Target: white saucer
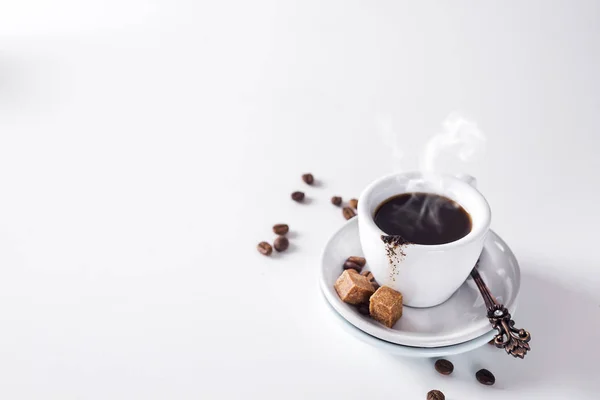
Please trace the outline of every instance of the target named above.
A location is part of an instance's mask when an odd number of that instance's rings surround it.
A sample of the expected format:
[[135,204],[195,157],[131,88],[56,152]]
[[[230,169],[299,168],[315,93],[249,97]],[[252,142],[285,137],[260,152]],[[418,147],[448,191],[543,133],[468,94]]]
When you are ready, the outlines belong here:
[[[434,347],[449,346],[467,342],[491,331],[491,326],[486,316],[486,308],[475,284],[470,277],[444,304],[429,308],[418,308],[404,307],[402,318],[391,329],[357,312],[356,308],[341,301],[334,289],[334,283],[341,273],[343,264],[348,256],[363,256],[359,239],[357,218],[353,218],[340,228],[328,241],[322,255],[320,277],[321,288],[330,305],[346,320],[359,329],[372,336],[392,343],[416,347]],[[505,305],[512,314],[515,310],[517,297],[520,287],[520,271],[517,260],[507,245],[491,230],[487,237],[481,257],[479,272],[498,301]]]
[[454,345],[430,348],[405,346],[384,341],[370,335],[358,329],[348,322],[333,309],[324,297],[323,301],[328,304],[325,305],[331,312],[332,319],[345,331],[359,340],[389,354],[406,357],[427,358],[440,357],[461,354],[483,346],[495,336],[496,331],[491,331],[475,339],[462,343]]

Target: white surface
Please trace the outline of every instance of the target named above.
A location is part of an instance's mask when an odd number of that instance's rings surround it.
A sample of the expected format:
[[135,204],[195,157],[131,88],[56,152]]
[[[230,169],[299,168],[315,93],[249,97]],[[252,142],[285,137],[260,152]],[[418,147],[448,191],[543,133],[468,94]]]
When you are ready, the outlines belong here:
[[[402,293],[404,305],[416,307],[431,307],[439,305],[449,299],[463,283],[469,275],[482,251],[491,224],[491,210],[484,196],[465,180],[449,175],[445,176],[441,175],[432,182],[433,178],[424,176],[418,172],[401,172],[386,175],[372,182],[360,195],[357,213],[359,220],[358,226],[361,246],[376,281]],[[382,242],[382,235],[387,235],[377,225],[374,220],[375,211],[386,200],[400,193],[423,192],[439,194],[451,199],[461,205],[468,213],[472,222],[471,230],[467,235],[450,243],[435,245],[406,244],[402,246],[395,246],[393,257],[388,252],[389,247]]]
[[[342,226],[327,243],[322,258],[318,275],[321,288],[326,298],[334,309],[349,322],[366,333],[389,342],[411,346],[430,347],[447,346],[464,342],[479,337],[492,329],[486,314],[486,307],[474,281],[470,278],[465,281],[446,302],[435,307],[423,308],[403,307],[403,316],[391,329],[368,317],[361,315],[354,306],[342,302],[336,292],[334,285],[341,272],[344,261],[351,255],[363,256],[358,233],[358,220],[354,218]],[[496,298],[509,309],[514,316],[520,287],[520,272],[518,263],[508,245],[491,230],[487,237],[479,265],[480,274]],[[365,270],[369,270],[371,266],[368,257]]]
[[454,345],[430,348],[405,346],[391,343],[381,340],[366,333],[358,329],[347,321],[331,307],[325,299],[325,307],[331,311],[331,317],[346,334],[355,337],[356,339],[369,345],[380,351],[397,356],[415,358],[422,358],[445,357],[460,354],[471,351],[485,345],[494,338],[495,331],[490,331],[481,336],[466,342]]
[[[600,293],[597,211],[600,131],[600,4],[596,1],[455,2],[337,1],[268,2],[116,1],[97,2],[20,0],[4,4],[0,15],[0,396],[4,399],[305,399],[424,398],[427,391],[437,387],[455,399],[588,399],[596,397]],[[377,115],[389,115],[405,151],[405,168],[415,168],[415,154],[450,110],[465,110],[488,135],[486,158],[465,168],[475,176],[494,213],[492,228],[512,246],[523,271],[517,324],[532,331],[532,350],[525,360],[515,360],[488,346],[451,359],[456,368],[452,377],[438,376],[429,360],[412,361],[383,354],[342,334],[323,307],[315,277],[320,252],[327,238],[344,222],[340,212],[328,202],[331,195],[356,196],[370,181],[393,170],[392,153],[377,134]],[[267,260],[255,251],[256,242],[273,239],[270,226],[283,220],[294,230],[290,251]],[[484,366],[495,372],[496,386],[484,387],[473,380],[474,372]],[[289,192],[303,188],[312,202],[303,206],[289,201]],[[306,189],[299,176],[311,170],[323,185]],[[450,158],[441,163],[448,172],[455,172],[456,162]]]

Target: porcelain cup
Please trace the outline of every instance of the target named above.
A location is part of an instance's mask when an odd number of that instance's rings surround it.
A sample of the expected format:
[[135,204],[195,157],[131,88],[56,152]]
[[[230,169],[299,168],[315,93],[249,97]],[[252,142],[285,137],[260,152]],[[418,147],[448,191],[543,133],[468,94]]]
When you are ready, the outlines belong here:
[[[432,307],[442,303],[449,299],[468,277],[482,251],[485,239],[490,227],[491,211],[488,203],[484,197],[475,187],[475,179],[467,175],[457,176],[446,175],[426,176],[418,172],[396,173],[379,178],[368,186],[361,194],[358,205],[358,219],[360,240],[363,251],[370,269],[378,283],[389,287],[402,293],[404,305],[415,307]],[[412,192],[431,193],[441,195],[456,201],[469,213],[472,223],[472,229],[467,235],[453,242],[438,245],[404,244],[389,252],[381,237],[386,234],[374,223],[374,214],[380,204],[389,198],[400,194]]]

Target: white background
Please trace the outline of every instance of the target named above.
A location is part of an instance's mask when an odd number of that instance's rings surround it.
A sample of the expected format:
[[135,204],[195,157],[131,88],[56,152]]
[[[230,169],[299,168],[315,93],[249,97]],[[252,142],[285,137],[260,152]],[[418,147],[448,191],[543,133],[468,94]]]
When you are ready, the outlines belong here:
[[[5,399],[334,399],[424,399],[428,389],[441,388],[449,399],[597,399],[600,316],[600,272],[598,191],[600,115],[600,1],[418,1],[288,1],[220,2],[115,0],[96,2],[19,0],[2,4],[0,14],[0,398]],[[486,157],[463,167],[449,156],[439,166],[476,175],[494,213],[492,226],[511,246],[522,264],[523,282],[517,323],[533,332],[532,351],[525,360],[516,360],[489,346],[451,359],[456,367],[452,377],[440,377],[432,368],[433,360],[411,360],[388,356],[353,339],[334,324],[319,295],[316,276],[320,252],[327,238],[343,223],[342,213],[328,202],[331,196],[355,197],[373,179],[398,167],[376,124],[382,116],[392,121],[404,157],[401,168],[414,169],[421,146],[451,110],[461,110],[476,120],[489,138]],[[255,250],[259,240],[272,240],[271,226],[280,221],[291,225],[292,246],[287,253],[266,259]],[[474,372],[483,366],[496,373],[497,385],[486,388],[475,381]],[[311,171],[323,184],[319,187],[305,187],[299,175]],[[291,191],[304,189],[310,202],[302,206],[288,199]]]

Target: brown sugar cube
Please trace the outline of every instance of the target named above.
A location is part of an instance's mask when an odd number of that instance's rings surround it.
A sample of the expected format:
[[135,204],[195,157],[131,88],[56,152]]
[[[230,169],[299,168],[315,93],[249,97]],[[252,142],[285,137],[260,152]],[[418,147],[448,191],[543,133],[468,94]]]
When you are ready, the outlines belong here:
[[374,294],[374,290],[367,278],[359,274],[354,270],[345,270],[336,281],[334,287],[341,300],[347,303],[355,305],[368,302],[370,296]]
[[370,300],[369,309],[371,317],[390,328],[399,320],[402,315],[402,294],[386,286],[382,286],[371,296]]

